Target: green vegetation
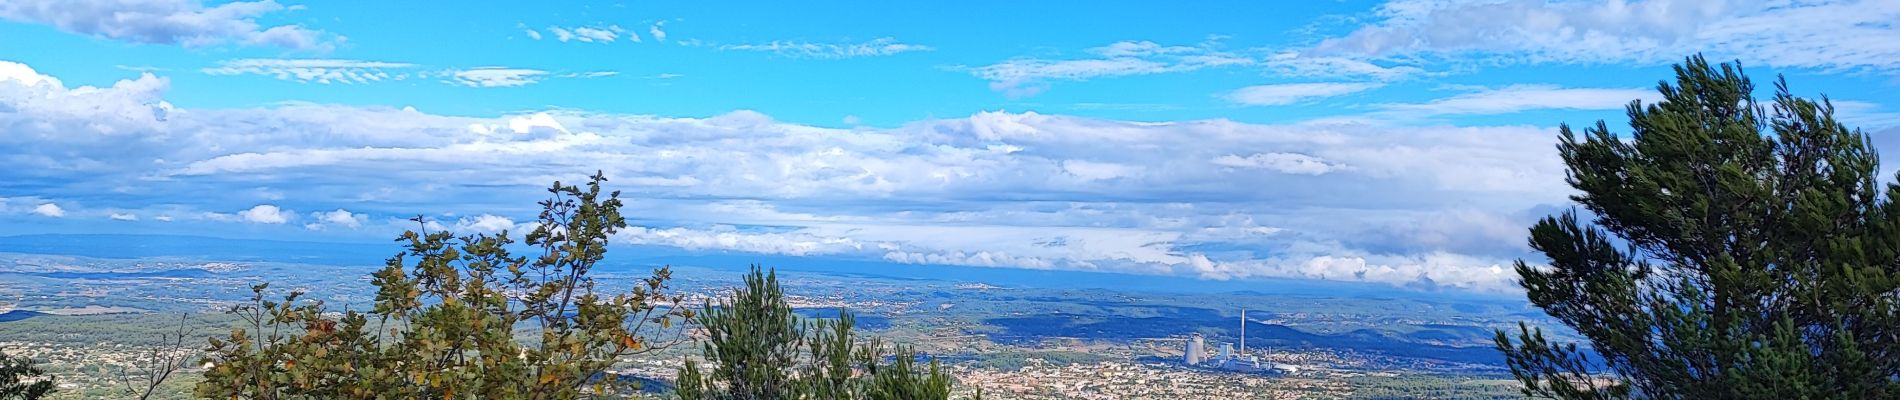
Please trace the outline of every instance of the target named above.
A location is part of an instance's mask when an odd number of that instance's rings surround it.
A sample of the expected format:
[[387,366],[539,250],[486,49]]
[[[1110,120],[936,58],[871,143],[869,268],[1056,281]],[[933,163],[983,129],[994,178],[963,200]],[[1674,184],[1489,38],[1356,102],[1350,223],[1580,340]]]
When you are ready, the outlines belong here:
[[55,384],[53,380],[41,376],[45,373],[37,367],[33,360],[8,356],[0,352],[0,400],[34,400],[43,398],[55,390]]
[[[335,312],[295,291],[272,299],[265,283],[254,286],[250,302],[229,310],[241,323],[224,338],[211,338],[207,367],[194,392],[200,397],[265,399],[404,398],[562,399],[634,396],[639,382],[620,383],[608,369],[626,359],[679,343],[690,321],[706,331],[704,354],[711,368],[704,375],[691,360],[682,371],[678,393],[681,398],[945,399],[949,395],[951,380],[933,360],[926,371],[906,346],[887,347],[877,338],[863,340],[854,334],[855,317],[841,311],[841,319],[801,321],[786,302],[774,274],[766,275],[755,266],[744,288],[716,307],[709,304],[701,312],[661,305],[682,301],[669,285],[671,269],[660,267],[627,293],[610,294],[600,290],[589,274],[604,257],[609,237],[625,226],[618,192],[602,194],[603,177],[597,174],[583,187],[554,184],[526,244],[536,256],[514,256],[509,233],[457,237],[446,232],[404,232],[407,250],[389,259],[385,267],[371,276],[376,290],[373,310]],[[133,394],[154,392],[182,361],[152,357],[149,378],[138,380]]]
[[[526,244],[538,254],[531,257],[511,254],[509,233],[456,237],[448,232],[404,232],[407,250],[388,260],[386,267],[371,277],[377,289],[373,311],[335,313],[295,292],[274,301],[266,297],[266,285],[256,285],[252,304],[230,310],[248,325],[210,342],[210,367],[195,392],[202,397],[268,399],[408,398],[567,399],[626,391],[605,370],[620,360],[670,343],[665,340],[677,313],[657,304],[678,302],[666,286],[671,272],[662,267],[628,293],[600,293],[589,273],[604,257],[609,236],[625,226],[618,192],[603,195],[600,186],[606,179],[596,174],[584,188],[554,184]],[[530,325],[538,335],[517,338],[516,325]]]
[[1484,377],[1405,374],[1397,376],[1363,376],[1347,378],[1348,386],[1353,388],[1350,398],[1368,400],[1425,399],[1454,400],[1471,400],[1509,398],[1520,396],[1518,383],[1508,377]]
[[709,304],[693,319],[707,334],[701,351],[709,368],[703,372],[698,363],[689,359],[679,373],[677,396],[686,400],[717,399],[948,399],[951,380],[933,359],[926,371],[915,363],[916,354],[906,347],[896,346],[888,362],[880,339],[861,342],[853,336],[854,316],[842,310],[837,320],[801,321],[786,302],[774,272],[762,272],[756,265],[745,279],[745,285],[716,306]]
[[1548,258],[1549,267],[1516,264],[1529,300],[1586,337],[1593,349],[1551,342],[1540,332],[1521,325],[1514,339],[1499,330],[1496,341],[1527,395],[1579,399],[1636,398],[1695,399],[1863,399],[1900,397],[1900,239],[1900,184],[1876,190],[1877,158],[1866,136],[1835,121],[1831,103],[1794,97],[1780,81],[1772,105],[1760,105],[1751,97],[1754,87],[1737,65],[1714,67],[1698,56],[1676,67],[1676,83],[1661,83],[1662,102],[1629,107],[1631,135],[1614,137],[1601,121],[1581,139],[1566,126],[1559,147],[1578,201],[1595,221],[1585,226],[1575,211],[1542,220],[1531,229],[1530,244]]

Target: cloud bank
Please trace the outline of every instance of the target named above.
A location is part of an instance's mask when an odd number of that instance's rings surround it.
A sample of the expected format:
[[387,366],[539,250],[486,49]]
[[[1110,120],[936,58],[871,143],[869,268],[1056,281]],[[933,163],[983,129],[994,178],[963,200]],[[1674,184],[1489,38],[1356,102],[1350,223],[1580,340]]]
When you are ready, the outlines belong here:
[[267,232],[384,237],[407,225],[406,217],[425,213],[438,227],[466,232],[520,231],[544,185],[602,170],[628,195],[636,227],[620,234],[621,243],[661,245],[688,249],[838,257],[908,263],[1104,271],[1227,279],[1284,277],[1433,285],[1484,291],[1509,289],[1508,261],[1523,254],[1523,227],[1566,201],[1561,169],[1551,148],[1552,130],[1529,126],[1388,128],[1356,124],[1261,125],[1219,120],[1149,123],[1027,113],[985,112],[959,118],[921,120],[889,128],[828,128],[781,122],[756,112],[736,111],[703,119],[559,111],[487,117],[445,116],[409,109],[298,104],[262,108],[180,109],[165,103],[166,79],[147,74],[106,87],[68,87],[23,65],[6,63],[0,92],[0,161],[19,166],[0,175],[33,191],[2,195],[64,205],[66,219],[111,220],[109,213],[155,216],[118,224],[233,224]]

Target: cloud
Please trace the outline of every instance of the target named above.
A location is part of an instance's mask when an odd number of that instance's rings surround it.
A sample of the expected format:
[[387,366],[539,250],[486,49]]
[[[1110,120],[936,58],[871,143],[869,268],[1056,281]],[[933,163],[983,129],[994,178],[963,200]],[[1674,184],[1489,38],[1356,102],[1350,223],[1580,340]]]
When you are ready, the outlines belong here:
[[1118,164],[1094,162],[1079,160],[1063,160],[1061,164],[1062,170],[1069,174],[1085,180],[1103,180],[1120,178],[1132,176],[1139,172],[1137,168]]
[[[1411,284],[1427,277],[1436,285],[1487,290],[1511,287],[1507,276],[1491,279],[1487,269],[1526,254],[1520,229],[1569,200],[1551,128],[1530,126],[1382,126],[1358,124],[1254,124],[1223,120],[1142,122],[1034,113],[985,112],[876,127],[833,128],[784,122],[751,110],[697,118],[555,110],[480,116],[440,115],[409,109],[295,103],[250,109],[173,108],[166,104],[164,79],[148,75],[103,87],[71,88],[18,64],[0,67],[0,145],[1,179],[17,184],[9,214],[26,214],[47,199],[81,198],[147,217],[143,224],[178,215],[178,229],[205,229],[203,224],[266,222],[254,229],[302,234],[314,223],[327,234],[385,237],[398,227],[347,210],[353,229],[334,211],[298,214],[288,210],[374,209],[380,215],[424,215],[452,227],[489,230],[519,224],[505,216],[532,215],[547,183],[603,172],[627,194],[629,217],[638,224],[615,243],[653,244],[698,250],[807,255],[914,263],[1084,270],[1234,279],[1277,276]],[[261,186],[282,194],[279,201],[248,195]],[[1129,46],[1105,54],[1151,51]]]
[[338,59],[237,59],[220,62],[218,66],[202,69],[205,74],[224,76],[245,75],[266,76],[281,80],[325,84],[336,83],[357,84],[406,79],[408,75],[399,71],[417,67],[413,64],[390,62]]
[[1384,85],[1376,83],[1295,83],[1251,86],[1239,89],[1226,96],[1229,101],[1243,105],[1264,106],[1287,105],[1318,98],[1340,96],[1377,88]]
[[1017,58],[994,64],[966,69],[973,75],[991,82],[991,89],[1017,97],[1039,94],[1050,81],[1083,81],[1098,78],[1185,72],[1217,67],[1256,65],[1258,60],[1245,55],[1220,50],[1212,43],[1195,46],[1170,46],[1148,41],[1124,41],[1086,50],[1087,57],[1061,59]]
[[24,64],[0,61],[0,148],[9,149],[0,153],[0,161],[22,170],[14,173],[13,182],[24,185],[31,176],[48,177],[59,174],[100,170],[115,162],[103,154],[93,154],[96,158],[70,153],[48,153],[67,146],[131,146],[154,145],[169,138],[164,133],[150,131],[152,127],[162,125],[177,110],[162,97],[169,86],[169,80],[145,73],[134,79],[122,80],[108,87],[83,86],[68,88],[57,78],[40,74]]
[[1347,168],[1341,165],[1330,163],[1323,159],[1304,154],[1292,153],[1258,153],[1243,157],[1234,155],[1225,155],[1215,158],[1211,162],[1216,165],[1235,168],[1245,168],[1266,169],[1288,174],[1320,175]]
[[1313,78],[1361,78],[1385,81],[1394,81],[1421,75],[1430,75],[1424,69],[1416,65],[1409,65],[1389,60],[1369,60],[1344,57],[1307,54],[1296,51],[1286,51],[1267,57],[1263,62],[1268,72],[1273,75]]
[[540,70],[502,67],[482,67],[471,69],[444,71],[449,83],[470,87],[508,87],[523,86],[539,82],[548,72]]
[[667,37],[667,33],[662,29],[666,21],[657,21],[649,27],[649,34],[657,41],[664,42]]
[[1878,103],[1864,101],[1846,100],[1830,100],[1834,107],[1837,118],[1849,125],[1872,131],[1877,131],[1887,128],[1900,126],[1900,111],[1893,111],[1887,110]]
[[1874,0],[1860,1],[1662,0],[1639,1],[1601,0],[1553,2],[1538,0],[1477,1],[1393,0],[1380,7],[1377,21],[1342,36],[1326,39],[1313,48],[1313,53],[1354,58],[1429,57],[1481,60],[1485,63],[1633,63],[1659,65],[1679,61],[1684,54],[1704,53],[1715,59],[1738,58],[1773,66],[1841,70],[1900,70],[1900,27],[1890,22],[1900,18],[1900,3]]
[[[605,26],[576,26],[572,27],[550,26],[547,30],[557,41],[564,42],[573,41],[583,43],[590,43],[607,44],[616,42],[624,36],[629,42],[640,42],[641,38],[635,33],[617,25],[609,25]],[[530,36],[538,41],[542,34],[533,30],[528,30]]]
[[541,40],[543,37],[541,33],[535,30],[529,29],[523,30],[527,36],[534,40]]
[[283,224],[287,222],[292,214],[286,212],[273,205],[264,204],[255,206],[252,208],[238,212],[237,215],[240,219],[247,222],[263,224]]
[[618,76],[618,71],[592,71],[557,73],[542,70],[494,66],[467,68],[454,68],[437,71],[418,70],[422,66],[410,63],[338,59],[237,59],[220,62],[218,66],[201,69],[205,74],[221,76],[253,75],[303,83],[333,84],[363,84],[405,80],[411,78],[439,78],[446,84],[473,87],[506,87],[529,85],[549,78],[578,79]]
[[580,72],[561,74],[560,77],[565,78],[595,78],[610,77],[619,75],[619,72],[615,71],[591,71],[587,72]]
[[[1266,49],[1226,50],[1222,45],[1223,37],[1216,36],[1196,45],[1166,45],[1150,41],[1123,41],[1084,50],[1080,55],[1069,57],[1019,57],[980,67],[954,67],[990,82],[990,89],[1014,97],[1032,96],[1047,90],[1053,81],[1087,81],[1093,79],[1183,73],[1219,68],[1255,68],[1268,75],[1289,77],[1392,81],[1428,74],[1414,59],[1351,57],[1293,50],[1270,52]],[[1314,86],[1277,88],[1268,85],[1257,87],[1263,99],[1270,99],[1271,91],[1301,89],[1308,90],[1356,88],[1355,92],[1382,86],[1375,83],[1332,83],[1328,84],[1293,84]]]
[[458,232],[479,233],[495,234],[505,230],[515,229],[516,223],[508,218],[487,214],[482,214],[477,216],[462,218],[458,220],[454,230]]
[[289,9],[273,1],[235,1],[208,7],[199,0],[112,0],[78,3],[56,0],[17,0],[0,3],[0,19],[51,25],[63,31],[128,42],[154,44],[176,44],[188,47],[204,47],[231,44],[250,46],[268,46],[296,50],[312,50],[327,51],[343,38],[295,25],[266,26],[257,22],[258,17]]
[[140,219],[136,214],[115,212],[109,214],[108,217],[109,219],[121,221],[136,221]]
[[831,59],[844,59],[851,58],[895,55],[900,53],[934,51],[933,47],[922,45],[901,43],[891,38],[880,38],[860,43],[819,43],[795,41],[775,41],[766,43],[718,45],[719,50],[739,51],[768,52],[783,56],[798,58]]
[[39,205],[32,210],[33,213],[43,216],[57,218],[66,216],[65,210],[58,205],[53,203],[45,203]]
[[1630,88],[1565,88],[1549,85],[1516,85],[1499,88],[1490,88],[1422,103],[1387,103],[1378,106],[1391,113],[1434,116],[1439,115],[1478,115],[1507,114],[1530,110],[1550,109],[1593,110],[1621,109],[1637,99],[1650,104],[1660,100],[1660,95],[1654,89]]
[[368,220],[368,216],[341,209],[326,212],[314,212],[309,215],[314,222],[305,225],[305,229],[316,230],[322,230],[329,227],[340,227],[354,229],[362,227]]

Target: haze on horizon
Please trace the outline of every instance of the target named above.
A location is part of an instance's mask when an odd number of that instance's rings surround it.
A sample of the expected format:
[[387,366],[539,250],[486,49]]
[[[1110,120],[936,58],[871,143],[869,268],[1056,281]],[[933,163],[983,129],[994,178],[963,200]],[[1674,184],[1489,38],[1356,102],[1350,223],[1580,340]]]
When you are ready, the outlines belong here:
[[720,252],[920,264],[1124,272],[1221,280],[1271,277],[1360,281],[1484,292],[1515,290],[1509,263],[1528,254],[1524,231],[1534,220],[1571,207],[1555,145],[1557,124],[1589,125],[1602,118],[1617,132],[1629,101],[1655,99],[1655,82],[1686,54],[1742,61],[1757,78],[1785,73],[1797,94],[1829,96],[1843,121],[1869,132],[1881,153],[1891,155],[1900,131],[1900,3],[1888,1],[1344,1],[1290,9],[1240,1],[1158,6],[1136,3],[965,3],[895,8],[872,2],[768,4],[712,10],[638,2],[587,5],[404,3],[97,1],[73,8],[51,0],[0,1],[0,163],[0,233],[155,233],[290,240],[382,242],[400,232],[417,213],[458,232],[522,231],[545,184],[602,171],[628,196],[633,226],[618,242]]

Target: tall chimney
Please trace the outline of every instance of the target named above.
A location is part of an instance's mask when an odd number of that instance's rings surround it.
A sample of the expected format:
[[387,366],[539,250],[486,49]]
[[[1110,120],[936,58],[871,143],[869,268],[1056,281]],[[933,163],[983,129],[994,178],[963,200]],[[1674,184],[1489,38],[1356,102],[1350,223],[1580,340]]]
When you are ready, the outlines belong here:
[[1246,333],[1245,335],[1246,319],[1245,315],[1246,309],[1242,307],[1240,315],[1240,323],[1239,350],[1240,354],[1244,355],[1246,351],[1245,347]]

